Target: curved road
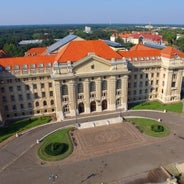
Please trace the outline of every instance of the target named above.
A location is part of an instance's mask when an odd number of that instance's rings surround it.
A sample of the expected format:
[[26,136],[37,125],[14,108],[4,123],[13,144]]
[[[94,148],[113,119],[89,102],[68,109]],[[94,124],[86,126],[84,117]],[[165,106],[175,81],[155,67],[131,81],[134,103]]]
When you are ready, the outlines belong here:
[[[128,111],[121,114],[125,117],[128,116],[136,116],[147,117],[156,119],[160,119],[170,127],[172,131],[172,134],[177,134],[169,140],[161,143],[126,151],[103,156],[87,160],[83,160],[75,163],[47,165],[43,165],[38,160],[35,155],[36,140],[42,138],[43,136],[56,129],[73,124],[102,119],[106,119],[119,116],[121,112],[116,112],[109,114],[102,114],[68,120],[62,122],[49,124],[24,133],[20,137],[16,138],[4,145],[0,144],[0,178],[1,184],[9,184],[18,183],[16,184],[29,183],[39,184],[46,183],[62,183],[66,184],[91,183],[99,183],[103,182],[116,184],[117,183],[123,183],[124,179],[127,177],[142,173],[159,166],[159,165],[168,163],[184,161],[184,115],[167,112],[166,113],[153,111]],[[58,177],[48,177],[53,175]]]

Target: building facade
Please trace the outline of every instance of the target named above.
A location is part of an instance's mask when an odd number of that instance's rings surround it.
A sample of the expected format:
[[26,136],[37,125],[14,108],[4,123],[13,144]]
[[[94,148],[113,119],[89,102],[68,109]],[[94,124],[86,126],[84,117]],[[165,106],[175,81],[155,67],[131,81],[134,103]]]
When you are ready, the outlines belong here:
[[34,116],[53,115],[60,121],[68,117],[73,117],[77,115],[90,114],[98,112],[119,110],[126,111],[128,104],[148,100],[158,100],[164,103],[168,103],[180,101],[181,96],[182,82],[184,66],[184,54],[177,50],[171,47],[166,48],[162,50],[152,49],[139,44],[134,47],[129,51],[115,52],[101,40],[77,40],[69,43],[56,54],[15,58],[4,58],[0,59],[0,121],[5,122],[12,119]]

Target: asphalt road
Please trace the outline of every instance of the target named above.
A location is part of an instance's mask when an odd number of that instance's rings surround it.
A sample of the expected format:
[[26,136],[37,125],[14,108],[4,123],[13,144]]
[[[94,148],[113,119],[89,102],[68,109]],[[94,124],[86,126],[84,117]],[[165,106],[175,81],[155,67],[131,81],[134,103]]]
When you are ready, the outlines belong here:
[[13,140],[0,148],[0,184],[11,184],[15,183],[20,184],[26,183],[33,184],[61,183],[66,184],[94,184],[107,183],[112,184],[123,183],[131,177],[148,171],[159,166],[175,162],[180,162],[184,161],[184,115],[182,114],[167,113],[148,111],[129,111],[122,114],[124,116],[141,116],[159,119],[159,118],[171,128],[173,136],[168,140],[153,144],[118,152],[102,156],[74,162],[70,163],[64,163],[60,162],[53,164],[45,164],[38,160],[36,154],[36,140],[39,139],[48,133],[58,128],[78,122],[83,122],[115,117],[120,116],[119,112],[108,114],[101,114],[97,116],[74,119],[37,128],[25,133],[21,136]]

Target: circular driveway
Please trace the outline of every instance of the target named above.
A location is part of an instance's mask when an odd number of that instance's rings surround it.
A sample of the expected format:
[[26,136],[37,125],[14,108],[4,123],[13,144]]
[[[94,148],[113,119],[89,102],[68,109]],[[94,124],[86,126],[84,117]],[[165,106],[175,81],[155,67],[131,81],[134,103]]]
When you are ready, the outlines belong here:
[[[0,152],[0,178],[1,184],[21,183],[32,183],[36,184],[49,183],[62,183],[66,184],[91,183],[124,183],[126,179],[137,174],[146,172],[161,165],[184,161],[183,151],[184,153],[184,128],[183,124],[184,116],[181,114],[156,112],[152,111],[130,111],[123,113],[123,116],[138,116],[149,117],[159,119],[159,118],[171,128],[171,135],[164,139],[151,138],[141,134],[132,125],[126,124],[120,124],[83,130],[77,131],[75,133],[78,145],[74,152],[70,157],[63,161],[57,162],[53,164],[41,162],[36,155],[36,148],[37,150],[36,140],[55,129],[66,125],[73,124],[73,120],[63,122],[37,128],[24,134],[1,147]],[[110,115],[106,114],[94,117],[88,117],[82,119],[78,119],[78,121],[82,122],[93,120],[94,118],[99,119],[117,117],[119,113],[115,112]],[[55,181],[50,179],[52,175],[56,176]]]

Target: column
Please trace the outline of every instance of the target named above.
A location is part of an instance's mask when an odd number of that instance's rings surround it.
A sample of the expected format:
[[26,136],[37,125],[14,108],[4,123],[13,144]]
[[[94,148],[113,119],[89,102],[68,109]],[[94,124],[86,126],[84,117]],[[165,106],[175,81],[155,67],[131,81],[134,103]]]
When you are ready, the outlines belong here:
[[116,103],[115,105],[116,101],[115,99],[116,91],[116,77],[114,76],[110,76],[107,81],[107,87],[108,85],[107,89],[108,88],[107,92],[108,102],[108,110],[115,110],[116,108]]
[[68,91],[69,101],[70,115],[73,116],[77,115],[77,108],[78,108],[77,104],[77,100],[76,89],[77,85],[75,81],[74,80],[70,80],[68,83]]
[[127,110],[127,100],[128,96],[127,98],[128,90],[128,76],[126,75],[127,76],[122,76],[121,79],[121,102],[122,110],[125,111]]
[[83,80],[85,81],[83,83],[84,91],[84,95],[85,105],[84,103],[85,107],[85,113],[90,113],[90,103],[89,88],[89,79],[87,78]]
[[62,107],[62,103],[61,88],[60,81],[54,81],[55,95],[56,112],[56,117],[58,121],[60,121],[64,119],[63,111]]
[[97,112],[101,112],[102,110],[101,101],[101,97],[102,93],[101,95],[102,91],[101,82],[101,77],[98,77],[96,81],[96,106],[97,104],[96,109]]

